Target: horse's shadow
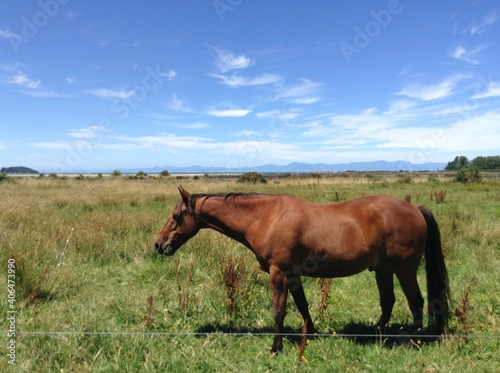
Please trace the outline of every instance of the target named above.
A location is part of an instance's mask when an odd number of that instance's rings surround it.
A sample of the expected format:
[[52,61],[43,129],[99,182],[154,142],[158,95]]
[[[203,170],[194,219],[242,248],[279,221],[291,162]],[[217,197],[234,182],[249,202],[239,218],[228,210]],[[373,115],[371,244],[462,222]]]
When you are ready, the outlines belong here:
[[[323,333],[320,329],[317,335],[311,335],[306,338],[311,339],[332,338],[342,338],[359,345],[368,345],[379,344],[385,347],[390,348],[402,345],[413,345],[418,348],[423,342],[427,343],[436,341],[436,336],[426,335],[425,331],[420,334],[413,335],[409,332],[413,327],[409,324],[392,324],[386,328],[384,335],[378,334],[375,325],[358,322],[351,322],[337,329],[335,333],[329,334]],[[239,326],[231,324],[217,324],[206,324],[199,327],[196,330],[197,335],[201,337],[205,334],[213,334],[217,333],[234,334],[238,336],[257,335],[273,336],[274,330],[272,326],[257,327]],[[295,329],[289,326],[284,326],[283,334],[285,339],[298,346],[303,340],[299,329]]]
[[[217,323],[215,324],[206,324],[199,327],[195,330],[198,336],[202,336],[206,333],[207,335],[220,333],[227,334],[233,334],[239,337],[243,337],[249,335],[261,335],[272,337],[274,333],[274,328],[270,326],[258,327],[239,326],[231,324],[223,324]],[[299,344],[301,340],[300,330],[298,331],[288,326],[284,326],[283,331],[284,338],[295,344]]]
[[428,343],[436,341],[437,337],[434,335],[430,335],[425,329],[416,333],[412,333],[413,326],[410,324],[404,324],[396,323],[387,326],[384,334],[381,334],[374,325],[370,324],[355,322],[351,322],[344,325],[337,334],[357,344],[361,345],[380,344],[388,348],[391,348],[402,345],[412,345],[419,348],[424,342]]

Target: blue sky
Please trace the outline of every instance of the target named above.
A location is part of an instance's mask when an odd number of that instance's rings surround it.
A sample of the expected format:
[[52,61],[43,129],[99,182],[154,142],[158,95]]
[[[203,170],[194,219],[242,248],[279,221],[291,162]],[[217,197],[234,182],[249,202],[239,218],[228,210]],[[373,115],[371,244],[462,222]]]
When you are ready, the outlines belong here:
[[355,161],[402,160],[414,163],[445,162],[457,156],[499,155],[500,151],[500,4],[496,1],[254,1],[247,0],[175,1],[78,1],[73,0],[1,1],[0,23],[0,166],[23,165],[48,172],[200,165],[233,167],[300,162],[336,164]]

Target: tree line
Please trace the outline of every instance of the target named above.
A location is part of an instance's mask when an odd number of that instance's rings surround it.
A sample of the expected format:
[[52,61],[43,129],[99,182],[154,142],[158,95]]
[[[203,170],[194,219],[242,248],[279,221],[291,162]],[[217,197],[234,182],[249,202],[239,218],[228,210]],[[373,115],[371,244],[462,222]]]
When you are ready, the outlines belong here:
[[479,170],[500,170],[500,156],[479,156],[470,161],[466,156],[457,156],[454,160],[449,162],[445,168],[446,171],[458,171],[462,169],[472,168],[476,168]]

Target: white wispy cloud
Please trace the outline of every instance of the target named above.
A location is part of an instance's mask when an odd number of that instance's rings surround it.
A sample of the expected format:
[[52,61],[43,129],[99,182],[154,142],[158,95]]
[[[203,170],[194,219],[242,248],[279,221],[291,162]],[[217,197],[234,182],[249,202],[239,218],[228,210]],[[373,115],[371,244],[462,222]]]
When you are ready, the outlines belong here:
[[311,104],[317,102],[321,99],[318,95],[321,90],[323,86],[323,83],[315,82],[308,79],[301,79],[299,83],[285,86],[282,86],[277,89],[277,94],[276,99],[285,99],[288,103],[303,104]]
[[274,110],[262,112],[259,112],[255,114],[257,118],[268,118],[274,120],[286,121],[290,121],[295,119],[299,117],[302,111],[299,109],[293,109],[289,110]]
[[218,79],[221,83],[231,87],[256,86],[266,85],[276,83],[281,81],[284,79],[280,75],[268,73],[262,73],[252,77],[244,76],[239,75],[238,71],[249,67],[255,65],[255,61],[244,55],[234,55],[233,53],[223,50],[216,49],[216,56],[215,65],[217,69],[217,72],[209,74],[209,76]]
[[143,136],[137,137],[117,136],[113,136],[114,143],[104,143],[100,146],[105,149],[126,150],[151,149],[176,150],[182,150],[199,149],[204,147],[213,142],[214,139],[194,136],[180,136],[173,134],[163,134],[155,136]]
[[38,89],[34,90],[28,90],[22,91],[27,95],[32,97],[43,98],[55,98],[72,97],[69,95],[61,94],[53,91],[41,89]]
[[473,49],[467,49],[462,45],[460,44],[453,49],[450,53],[450,56],[455,59],[474,65],[478,65],[481,63],[477,56],[481,51],[487,47],[486,45],[479,46]]
[[[351,151],[356,151],[365,156],[370,152],[382,155],[381,159],[406,160],[416,163],[422,163],[431,159],[436,160],[436,154],[450,154],[478,150],[478,145],[486,154],[496,150],[500,141],[500,111],[483,112],[478,104],[466,111],[456,107],[454,102],[446,102],[436,103],[403,99],[389,102],[387,110],[370,108],[354,113],[336,113],[324,114],[313,117],[311,122],[306,123],[300,137],[304,139],[310,138],[316,145],[316,149],[321,150],[340,151],[344,155]],[[477,94],[476,98],[500,96],[500,82],[492,82],[485,91]]]
[[465,119],[455,121],[443,128],[443,140],[439,146],[439,150],[451,153],[456,153],[481,150],[486,154],[490,151],[498,151],[498,144],[500,144],[500,111],[492,111],[481,114],[472,115]]
[[303,153],[296,144],[285,143],[265,140],[261,141],[257,140],[217,141],[211,138],[192,136],[180,136],[173,134],[162,134],[164,135],[135,137],[117,136],[112,139],[118,142],[112,143],[104,143],[99,146],[105,149],[109,149],[125,151],[140,150],[149,150],[154,151],[159,150],[175,153],[185,151],[202,151],[215,154],[221,154],[225,156],[243,157],[248,160],[262,159],[260,160],[274,159],[291,160]]
[[16,64],[8,64],[0,65],[0,72],[2,76],[0,76],[0,82],[7,85],[15,87],[22,93],[31,97],[44,98],[51,98],[70,97],[70,96],[52,91],[44,88],[41,80],[36,80],[32,78],[25,71],[25,65],[18,63]]
[[125,100],[130,98],[135,94],[133,90],[124,90],[102,89],[92,89],[94,90],[90,90],[84,91],[87,93],[96,97],[104,99],[118,99]]
[[233,133],[232,135],[238,137],[246,137],[257,136],[261,133],[259,131],[249,130],[244,130],[242,131]]
[[461,117],[455,111],[443,116],[439,121],[436,121],[436,113],[438,110],[445,110],[445,105],[430,104],[427,103],[414,103],[410,101],[396,101],[389,104],[387,111],[375,108],[369,108],[356,113],[336,114],[336,113],[322,115],[314,118],[314,121],[307,124],[307,129],[302,134],[304,137],[313,139],[319,148],[329,147],[332,151],[341,149],[343,151],[356,148],[362,154],[368,151],[386,149],[387,153],[382,159],[394,159],[394,160],[402,159],[402,155],[395,159],[391,156],[390,152],[405,154],[405,148],[409,156],[413,150],[424,147],[424,154],[432,154],[438,150],[443,136],[440,133]]
[[251,110],[245,109],[227,109],[223,110],[215,109],[210,109],[205,112],[205,114],[212,116],[219,117],[243,117],[247,115],[251,112]]
[[323,143],[332,145],[354,147],[373,142],[385,141],[385,137],[389,131],[396,127],[397,123],[393,118],[374,108],[368,108],[358,113],[348,114],[330,114],[314,120],[303,134],[306,137],[317,138]]
[[321,98],[317,96],[311,96],[307,97],[301,97],[289,100],[288,102],[292,104],[312,104],[317,102],[321,100]]
[[186,113],[193,112],[194,110],[186,105],[185,102],[177,98],[177,96],[174,92],[171,97],[169,101],[167,103],[167,107],[174,111],[178,112],[182,112]]
[[216,57],[215,64],[217,68],[221,73],[225,73],[232,70],[237,70],[246,68],[254,64],[253,63],[252,60],[248,57],[244,55],[235,55],[228,51],[218,49],[214,49],[216,50]]
[[175,124],[174,126],[179,128],[188,129],[201,129],[210,127],[211,126],[207,123],[203,122],[195,122],[193,123],[189,123]]
[[269,74],[265,73],[254,77],[245,77],[235,74],[228,76],[220,74],[211,74],[211,76],[220,80],[224,84],[233,87],[250,86],[254,86],[271,84],[279,82],[284,79],[280,76],[275,74]]
[[488,30],[491,25],[495,24],[498,19],[498,18],[496,14],[490,14],[486,16],[481,20],[473,23],[462,31],[462,34],[469,34],[470,36],[479,35],[483,33],[487,30]]
[[252,109],[243,109],[230,103],[224,102],[217,105],[218,107],[211,106],[207,107],[205,114],[215,117],[243,117],[251,113]]
[[389,103],[389,107],[384,113],[387,115],[394,115],[407,114],[409,109],[411,109],[417,106],[417,103],[414,101],[403,99],[401,100],[392,101]]
[[159,75],[164,78],[165,78],[170,81],[171,80],[172,80],[177,76],[177,72],[173,70],[169,69],[171,70],[169,70],[165,72],[160,72]]
[[36,89],[40,88],[41,84],[40,80],[36,81],[28,77],[25,73],[21,72],[18,72],[11,76],[8,80],[9,83],[31,89]]
[[18,42],[19,40],[23,40],[23,37],[9,30],[5,30],[4,28],[4,30],[0,30],[0,39],[4,39],[9,41],[12,42]]
[[404,96],[405,96],[423,101],[428,101],[440,99],[447,97],[453,94],[453,90],[460,81],[467,77],[463,75],[454,75],[438,83],[434,84],[425,85],[420,83],[414,83],[410,84],[405,87],[400,91],[394,94]]
[[492,97],[496,97],[500,96],[500,82],[496,81],[498,82],[490,82],[486,90],[482,92],[478,93],[473,96],[472,95],[472,99],[480,99]]
[[67,135],[71,137],[78,138],[87,138],[87,139],[100,137],[106,130],[99,126],[89,126],[89,127],[78,129],[70,129]]
[[19,71],[25,70],[25,64],[21,63],[6,63],[4,64],[0,64],[0,71],[4,72],[15,73]]

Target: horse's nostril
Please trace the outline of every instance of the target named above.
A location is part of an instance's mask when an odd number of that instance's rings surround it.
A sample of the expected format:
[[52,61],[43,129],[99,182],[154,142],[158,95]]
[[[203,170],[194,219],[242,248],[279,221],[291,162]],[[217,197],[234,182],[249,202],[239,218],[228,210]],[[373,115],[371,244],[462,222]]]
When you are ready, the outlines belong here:
[[156,242],[155,243],[155,249],[158,250],[159,250],[160,246],[160,244]]

